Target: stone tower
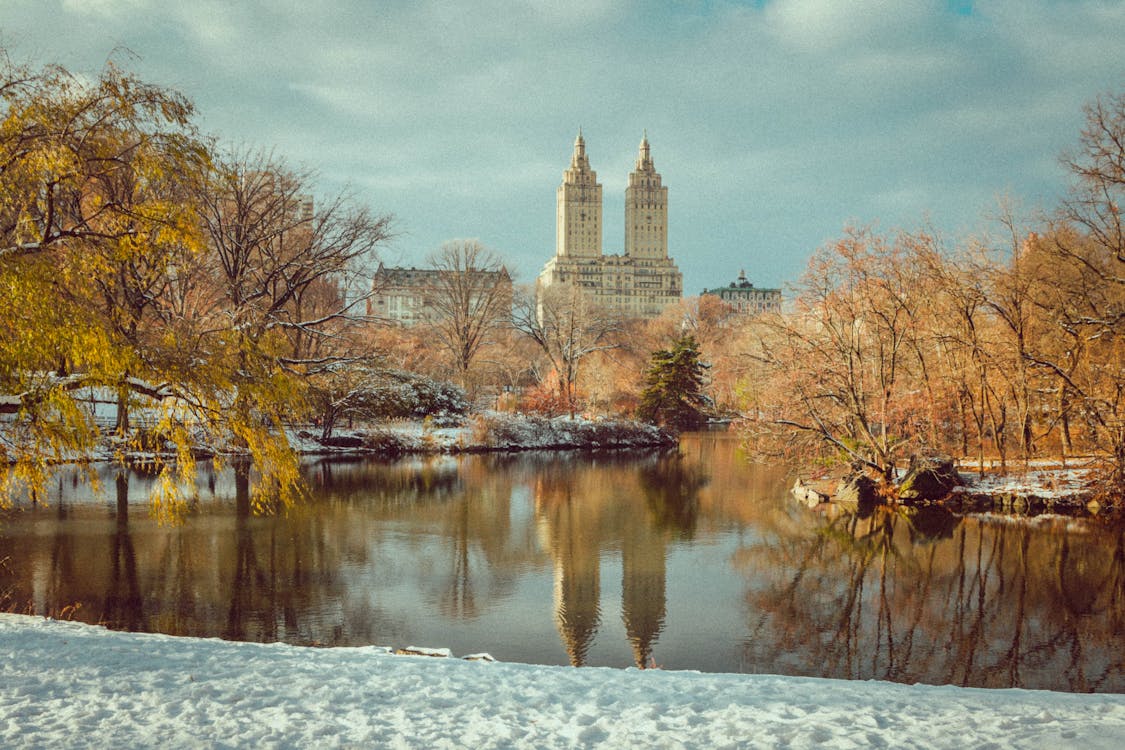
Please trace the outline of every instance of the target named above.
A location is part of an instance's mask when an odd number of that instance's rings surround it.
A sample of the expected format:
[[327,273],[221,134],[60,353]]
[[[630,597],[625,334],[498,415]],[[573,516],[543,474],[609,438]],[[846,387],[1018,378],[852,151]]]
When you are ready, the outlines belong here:
[[537,288],[541,291],[555,284],[568,284],[579,288],[588,301],[600,308],[615,312],[626,318],[649,318],[658,316],[665,307],[682,299],[682,275],[668,251],[668,229],[667,188],[655,170],[646,133],[642,139],[634,171],[630,174],[626,194],[624,249],[620,254],[602,254],[602,189],[589,163],[582,134],[579,130],[570,164],[557,191],[557,234],[555,255],[547,261],[537,279]]
[[557,230],[556,253],[558,257],[579,258],[596,258],[602,256],[602,187],[597,181],[596,172],[591,169],[586,153],[583,136],[580,129],[575,144],[570,166],[563,174],[563,180],[557,191]]
[[667,236],[668,215],[667,211],[668,189],[662,185],[661,175],[655,171],[646,132],[641,141],[634,171],[629,176],[625,196],[625,236],[624,255],[636,259],[668,259]]

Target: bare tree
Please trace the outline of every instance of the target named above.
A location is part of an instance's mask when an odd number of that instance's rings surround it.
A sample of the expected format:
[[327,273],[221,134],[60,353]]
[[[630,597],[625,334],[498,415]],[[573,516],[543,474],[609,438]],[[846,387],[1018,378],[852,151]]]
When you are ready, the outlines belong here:
[[375,252],[390,235],[390,216],[377,216],[342,195],[313,203],[311,174],[290,169],[280,160],[265,154],[233,154],[218,160],[210,181],[198,194],[202,223],[209,247],[206,272],[215,307],[210,310],[202,338],[212,358],[213,393],[225,394],[203,406],[251,452],[263,475],[260,492],[287,497],[299,484],[296,465],[280,431],[282,421],[303,410],[304,379],[361,356],[350,346],[349,325],[364,320],[365,295],[352,293],[369,274]]
[[1086,107],[1086,126],[1081,133],[1077,151],[1063,157],[1076,179],[1069,198],[1063,205],[1059,221],[1035,248],[1050,255],[1056,278],[1042,286],[1040,302],[1074,346],[1028,354],[1035,364],[1050,369],[1062,382],[1062,403],[1072,396],[1081,407],[1093,443],[1111,456],[1109,485],[1115,493],[1125,492],[1125,357],[1121,356],[1125,341],[1125,196],[1125,93],[1099,98]]
[[[1077,179],[1070,196],[1063,206],[1063,216],[1067,221],[1080,227],[1094,243],[1104,249],[1116,262],[1107,271],[1107,279],[1119,285],[1125,285],[1125,180],[1125,91],[1112,96],[1100,97],[1086,107],[1086,125],[1080,135],[1078,150],[1063,156],[1064,163]],[[1074,259],[1081,261],[1084,256],[1079,252]],[[1117,317],[1125,314],[1118,309]]]
[[1073,224],[1055,228],[1033,244],[1031,251],[1046,257],[1038,263],[1047,276],[1037,289],[1034,301],[1054,327],[1051,335],[1036,339],[1034,348],[1027,354],[1033,365],[1044,368],[1057,378],[1060,389],[1058,407],[1062,416],[1064,431],[1068,431],[1071,410],[1082,418],[1085,438],[1093,448],[1108,455],[1110,460],[1105,485],[1111,494],[1125,493],[1125,312],[1125,284],[1115,281],[1121,265],[1112,252],[1086,233],[1073,231]]
[[920,422],[919,393],[913,386],[924,364],[917,338],[920,334],[919,313],[927,296],[907,274],[912,265],[907,259],[928,237],[900,235],[891,242],[866,230],[851,230],[846,237],[815,254],[799,287],[795,314],[764,316],[759,321],[760,334],[750,355],[757,365],[758,389],[745,415],[753,430],[770,442],[813,452],[827,450],[869,467],[889,480],[893,476],[896,462],[908,447],[916,448],[929,432]]
[[282,161],[267,154],[234,154],[219,162],[210,185],[201,196],[203,222],[213,257],[213,280],[222,293],[222,312],[231,328],[258,338],[271,330],[283,331],[292,343],[292,350],[278,359],[287,366],[314,365],[319,361],[305,357],[316,349],[310,340],[332,335],[332,327],[342,321],[363,318],[365,295],[352,293],[368,275],[377,247],[390,237],[390,216],[374,216],[367,208],[354,205],[344,194],[313,203],[311,174],[290,169]]
[[426,305],[429,309],[432,328],[438,343],[448,354],[462,386],[467,386],[469,370],[482,347],[490,343],[500,330],[511,325],[512,297],[512,284],[510,275],[496,254],[475,240],[454,240],[443,244],[440,249],[429,256],[428,263],[436,272],[427,294]]
[[609,350],[619,345],[612,335],[621,329],[622,323],[620,316],[593,303],[580,287],[569,284],[554,284],[539,288],[536,297],[525,293],[516,305],[515,325],[538,344],[558,378],[559,396],[572,418],[577,410],[580,367],[584,359],[595,352]]

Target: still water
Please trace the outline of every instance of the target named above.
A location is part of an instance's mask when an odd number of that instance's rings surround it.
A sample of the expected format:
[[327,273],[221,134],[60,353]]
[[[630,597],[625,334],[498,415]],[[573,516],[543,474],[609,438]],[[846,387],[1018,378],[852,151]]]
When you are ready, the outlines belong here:
[[981,686],[1125,692],[1125,535],[1119,525],[1059,518],[956,517],[938,513],[877,512],[861,515],[807,509],[790,501],[787,469],[747,462],[732,434],[685,435],[679,451],[600,454],[538,453],[308,463],[311,499],[279,516],[259,517],[248,513],[245,484],[229,472],[201,471],[198,503],[181,525],[161,525],[148,514],[149,476],[104,468],[101,493],[94,493],[73,468],[60,471],[46,506],[23,503],[0,515],[0,607],[13,611],[60,615],[121,629],[325,646],[366,645],[449,647],[456,654],[487,651],[504,661],[770,673]]

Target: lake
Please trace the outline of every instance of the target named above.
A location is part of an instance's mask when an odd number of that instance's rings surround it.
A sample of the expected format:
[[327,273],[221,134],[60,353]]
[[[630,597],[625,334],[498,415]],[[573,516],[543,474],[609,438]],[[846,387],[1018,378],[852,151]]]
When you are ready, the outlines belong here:
[[323,646],[367,645],[448,647],[457,655],[486,651],[503,661],[763,673],[1073,691],[1125,692],[1125,535],[1121,526],[1095,519],[954,516],[940,511],[808,509],[789,499],[790,469],[747,461],[733,433],[685,434],[678,452],[569,453],[410,457],[394,461],[309,461],[305,467],[311,490],[308,500],[274,517],[249,514],[245,484],[229,470],[200,469],[198,500],[180,525],[161,525],[150,513],[147,497],[153,477],[101,466],[101,491],[94,492],[75,467],[65,467],[54,477],[46,504],[21,503],[0,514],[0,605],[11,611],[62,616],[125,630]]

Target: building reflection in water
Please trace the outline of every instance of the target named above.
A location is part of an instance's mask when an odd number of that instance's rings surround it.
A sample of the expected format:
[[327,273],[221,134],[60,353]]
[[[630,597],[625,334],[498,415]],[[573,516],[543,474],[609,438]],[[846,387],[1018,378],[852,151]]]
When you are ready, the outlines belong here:
[[698,492],[708,481],[698,468],[686,466],[680,454],[664,454],[636,464],[634,472],[614,472],[615,490],[608,493],[604,487],[592,491],[609,476],[593,467],[541,475],[535,493],[537,511],[546,535],[545,545],[553,556],[555,621],[572,666],[583,666],[601,623],[600,555],[607,549],[621,549],[621,616],[636,666],[643,668],[656,665],[652,650],[664,627],[666,614],[666,562],[670,535],[690,537],[698,516]]
[[663,628],[666,610],[666,534],[650,522],[625,524],[622,541],[622,614],[627,636],[631,645],[635,664],[641,668],[654,665],[652,649]]
[[582,666],[600,623],[600,556],[599,519],[601,508],[597,502],[589,502],[580,493],[576,493],[572,476],[565,476],[561,471],[541,475],[535,494],[536,509],[547,537],[545,545],[551,553],[554,563],[554,599],[555,621],[572,666]]

